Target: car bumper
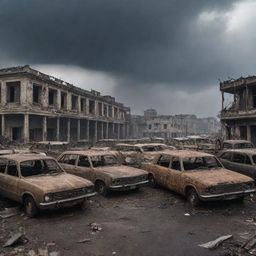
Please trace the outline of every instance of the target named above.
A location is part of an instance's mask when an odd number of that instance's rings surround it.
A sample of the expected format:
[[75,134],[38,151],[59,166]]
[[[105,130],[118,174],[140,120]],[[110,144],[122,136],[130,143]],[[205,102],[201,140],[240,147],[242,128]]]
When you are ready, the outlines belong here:
[[205,195],[201,195],[199,196],[202,201],[220,200],[228,200],[235,199],[241,197],[242,197],[248,194],[255,193],[256,191],[256,189],[250,189],[248,190],[242,191],[230,192],[218,194]]
[[40,205],[39,205],[41,209],[47,209],[63,207],[76,205],[77,204],[83,201],[84,199],[92,197],[96,195],[98,193],[94,192],[92,193],[87,194],[80,196],[59,200],[48,202],[40,203]]
[[135,183],[130,184],[116,185],[109,186],[109,189],[112,190],[119,190],[117,191],[124,190],[130,190],[138,188],[146,185],[147,183],[148,185],[148,180],[144,180],[146,181],[143,181]]

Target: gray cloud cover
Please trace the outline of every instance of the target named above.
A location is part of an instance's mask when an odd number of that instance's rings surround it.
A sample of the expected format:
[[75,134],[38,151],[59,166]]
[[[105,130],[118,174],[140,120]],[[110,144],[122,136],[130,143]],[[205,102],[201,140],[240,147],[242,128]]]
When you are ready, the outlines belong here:
[[[52,64],[72,65],[108,74],[120,81],[112,92],[127,104],[141,110],[152,105],[162,112],[194,111],[201,115],[216,114],[218,100],[209,100],[213,105],[202,111],[202,107],[196,105],[194,101],[203,97],[218,97],[218,78],[225,79],[229,76],[239,76],[248,72],[254,72],[255,60],[249,57],[254,53],[254,47],[248,43],[255,39],[240,29],[243,19],[237,23],[233,20],[236,11],[242,18],[241,10],[245,9],[243,3],[253,6],[254,1],[210,0],[139,0],[133,1],[129,0],[73,0],[54,0],[50,1],[34,0],[0,0],[0,41],[1,67],[7,63]],[[162,103],[167,94],[172,99],[171,110],[169,102]],[[180,103],[181,98],[187,105],[183,108]],[[189,101],[190,95],[195,98]],[[216,87],[215,91],[211,87]],[[205,94],[199,91],[203,90]],[[254,29],[253,25],[250,30]]]

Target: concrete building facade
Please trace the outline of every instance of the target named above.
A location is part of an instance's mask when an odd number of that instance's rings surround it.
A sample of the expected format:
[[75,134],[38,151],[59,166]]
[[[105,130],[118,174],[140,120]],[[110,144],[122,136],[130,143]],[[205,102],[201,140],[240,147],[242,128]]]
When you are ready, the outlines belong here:
[[129,126],[130,109],[126,107],[121,103],[116,102],[114,97],[108,96],[103,96],[98,92],[93,90],[88,91],[72,85],[61,80],[42,73],[27,66],[17,67],[2,69],[0,71],[0,134],[12,140],[25,142],[40,141],[96,141],[100,139],[116,139],[127,138]]
[[220,129],[220,124],[218,120],[213,117],[203,118],[199,118],[195,115],[158,115],[156,110],[151,109],[144,111],[144,116],[132,116],[131,129],[133,137],[161,137],[166,139],[170,138],[187,136],[188,135],[211,134],[216,134]]
[[[244,78],[242,77],[238,79],[225,81],[220,83],[220,89],[222,97],[222,109],[220,115],[221,121],[223,125],[225,133],[225,137],[228,139],[244,139],[252,141],[256,146],[256,76],[249,76],[251,77]],[[228,98],[227,95],[232,96],[232,100],[227,101]]]

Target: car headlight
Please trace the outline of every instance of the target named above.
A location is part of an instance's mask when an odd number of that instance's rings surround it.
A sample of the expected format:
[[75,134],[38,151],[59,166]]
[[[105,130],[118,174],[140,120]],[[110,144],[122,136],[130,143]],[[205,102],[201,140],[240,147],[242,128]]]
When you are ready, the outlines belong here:
[[45,195],[44,197],[44,201],[47,202],[51,201],[51,196],[49,195]]
[[115,179],[114,181],[113,179],[113,184],[117,185],[118,184],[121,182],[121,179]]
[[207,187],[205,190],[206,193],[215,193],[216,192],[216,188],[214,187]]

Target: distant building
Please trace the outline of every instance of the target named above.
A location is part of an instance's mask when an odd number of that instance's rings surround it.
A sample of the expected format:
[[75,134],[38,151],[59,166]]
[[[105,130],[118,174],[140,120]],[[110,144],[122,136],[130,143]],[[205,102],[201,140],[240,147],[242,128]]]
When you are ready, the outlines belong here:
[[[223,124],[226,138],[231,139],[237,139],[235,138],[251,140],[256,146],[256,76],[249,76],[251,77],[244,78],[242,77],[236,80],[231,80],[225,81],[220,83],[220,89],[222,96],[222,109],[220,115],[221,121]],[[234,96],[231,102],[227,102],[226,94]]]
[[156,110],[152,109],[144,111],[144,116],[140,116],[136,115],[131,117],[131,132],[132,136],[137,138],[142,137],[158,137],[167,138],[180,137],[189,135],[208,134],[216,134],[220,129],[220,125],[219,121],[215,118],[211,117],[205,118],[199,118],[195,115],[158,115]]
[[114,97],[108,96],[104,96],[95,90],[88,91],[80,88],[56,78],[42,73],[27,66],[0,69],[0,131],[2,135],[12,140],[25,142],[38,141],[76,141],[85,140],[96,141],[100,139],[119,138],[126,138],[128,134],[128,123],[130,119],[130,109],[126,107],[121,103],[116,102]]

